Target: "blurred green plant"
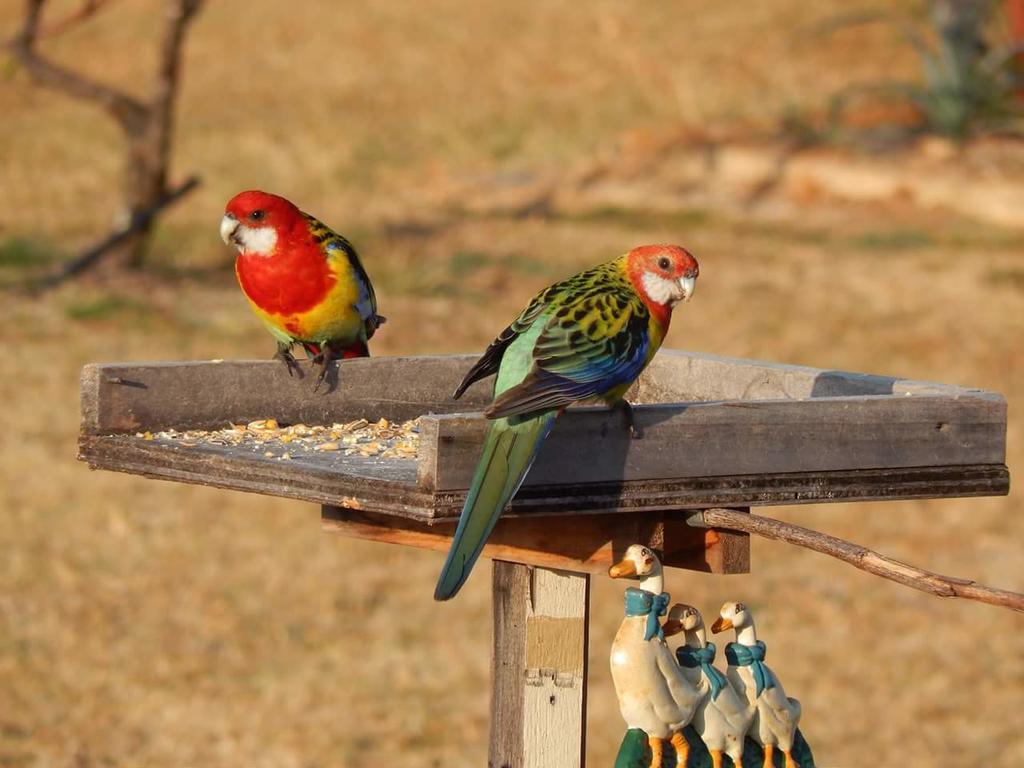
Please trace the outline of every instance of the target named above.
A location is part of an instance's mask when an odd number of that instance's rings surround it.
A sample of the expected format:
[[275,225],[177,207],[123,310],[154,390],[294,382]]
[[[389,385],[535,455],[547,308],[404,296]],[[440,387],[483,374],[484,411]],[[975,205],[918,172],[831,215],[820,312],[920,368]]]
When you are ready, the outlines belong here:
[[0,239],[0,290],[22,290],[34,286],[54,263],[59,262],[62,256],[61,252],[44,241],[20,236],[10,236]]
[[628,229],[632,228],[653,227],[690,229],[708,226],[714,219],[714,213],[708,209],[683,207],[675,210],[663,211],[637,207],[615,206],[599,206],[575,212],[559,212],[553,216],[558,220],[581,224],[597,224]]
[[883,251],[893,251],[914,250],[932,247],[938,244],[935,238],[931,233],[921,230],[903,229],[880,231],[867,231],[849,238],[849,244],[856,248],[874,252]]
[[71,302],[64,306],[65,316],[73,320],[105,320],[130,315],[140,319],[152,310],[145,303],[138,300],[118,295],[113,294],[91,299]]
[[46,266],[54,262],[59,255],[50,247],[38,241],[18,236],[11,236],[0,241],[0,267],[17,268],[33,268]]
[[832,97],[829,113],[829,126],[833,130],[841,124],[845,112],[855,98],[869,96],[893,99],[911,106],[920,114],[920,125],[910,127],[915,132],[932,132],[960,142],[977,131],[1005,129],[1021,115],[1018,94],[1024,83],[1016,63],[1024,48],[1024,41],[1014,40],[1007,44],[995,45],[990,40],[997,0],[930,0],[925,8],[926,24],[932,34],[919,30],[921,24],[913,19],[884,11],[869,11],[844,14],[834,18],[817,28],[815,36],[827,36],[846,28],[868,24],[885,24],[895,29],[904,41],[914,49],[920,59],[923,79],[918,83],[892,80],[854,84]]
[[1024,291],[1024,270],[1018,269],[990,269],[985,278],[990,285],[1008,287],[1020,291]]
[[488,253],[482,251],[468,250],[459,250],[451,258],[449,264],[449,270],[452,276],[459,278],[468,276],[476,272],[480,269],[491,263],[492,259]]

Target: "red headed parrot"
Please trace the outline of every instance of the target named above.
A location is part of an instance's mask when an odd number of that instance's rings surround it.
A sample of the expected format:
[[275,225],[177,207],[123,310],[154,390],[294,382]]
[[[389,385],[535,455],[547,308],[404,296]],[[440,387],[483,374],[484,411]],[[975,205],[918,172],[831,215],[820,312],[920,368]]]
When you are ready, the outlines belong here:
[[349,242],[312,216],[301,211],[286,198],[256,190],[236,194],[228,203],[220,225],[221,239],[237,248],[236,276],[253,310],[277,341],[277,357],[285,362],[290,373],[298,366],[290,350],[297,343],[322,366],[317,385],[324,380],[331,360],[341,358],[369,356],[368,342],[384,319],[378,314],[374,290],[354,248]]
[[492,421],[449,552],[435,590],[434,599],[445,600],[454,596],[463,585],[499,517],[520,486],[557,416],[570,404],[595,398],[624,411],[632,427],[631,410],[623,395],[654,356],[667,333],[674,305],[691,297],[698,274],[698,263],[687,250],[673,245],[641,246],[622,256],[557,283],[540,292],[512,324],[502,331],[467,374],[454,395],[457,399],[473,382],[496,373],[493,401],[484,413]]

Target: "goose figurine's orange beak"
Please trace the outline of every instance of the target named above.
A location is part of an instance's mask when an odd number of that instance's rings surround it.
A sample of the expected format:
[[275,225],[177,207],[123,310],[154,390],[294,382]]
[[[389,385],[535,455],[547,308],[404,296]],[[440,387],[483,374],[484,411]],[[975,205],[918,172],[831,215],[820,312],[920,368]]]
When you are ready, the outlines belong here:
[[611,578],[621,578],[631,576],[635,576],[637,572],[635,563],[630,559],[627,558],[615,564],[610,567],[608,573]]
[[717,634],[722,631],[733,628],[733,624],[731,620],[725,617],[719,616],[712,625],[711,628],[712,632]]

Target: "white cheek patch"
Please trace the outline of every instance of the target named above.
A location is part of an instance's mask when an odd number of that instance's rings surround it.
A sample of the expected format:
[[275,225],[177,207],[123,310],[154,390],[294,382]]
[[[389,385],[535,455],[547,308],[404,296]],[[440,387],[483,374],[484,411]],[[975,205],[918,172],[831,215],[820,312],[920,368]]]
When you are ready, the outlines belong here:
[[274,252],[277,241],[277,231],[272,227],[260,227],[256,228],[240,225],[237,232],[237,237],[241,242],[243,251],[248,254],[268,256]]
[[648,271],[643,274],[642,283],[643,287],[649,298],[656,303],[664,305],[674,305],[679,299],[678,288],[674,281],[665,278],[653,272]]

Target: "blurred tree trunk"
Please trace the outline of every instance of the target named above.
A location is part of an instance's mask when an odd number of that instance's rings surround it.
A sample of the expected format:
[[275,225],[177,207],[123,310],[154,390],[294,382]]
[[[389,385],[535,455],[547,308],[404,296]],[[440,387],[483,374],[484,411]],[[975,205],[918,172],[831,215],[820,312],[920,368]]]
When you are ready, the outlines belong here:
[[[41,29],[41,16],[46,0],[27,0],[25,23],[11,46],[15,56],[39,85],[59,90],[70,96],[97,104],[108,111],[121,128],[127,142],[124,196],[126,222],[139,222],[129,236],[120,240],[110,252],[118,264],[137,268],[143,264],[153,221],[152,211],[175,192],[167,187],[167,174],[173,126],[174,108],[181,68],[181,53],[188,25],[201,6],[202,0],[168,0],[165,11],[165,25],[161,41],[155,82],[148,100],[143,101],[109,86],[89,79],[73,70],[48,60],[37,51],[37,40],[49,30]],[[86,0],[78,12],[52,26],[48,32],[56,33],[94,14],[108,0]]]
[[[1005,9],[1010,32],[1010,45],[1021,51],[1014,56],[1014,64],[1019,83],[1024,82],[1024,0],[1005,0]],[[1024,84],[1016,88],[1016,97],[1019,104],[1024,104]]]

